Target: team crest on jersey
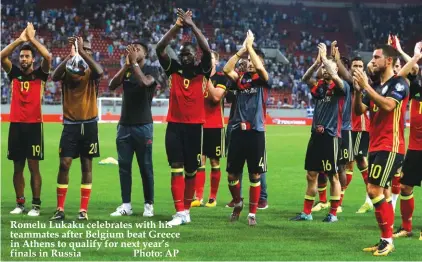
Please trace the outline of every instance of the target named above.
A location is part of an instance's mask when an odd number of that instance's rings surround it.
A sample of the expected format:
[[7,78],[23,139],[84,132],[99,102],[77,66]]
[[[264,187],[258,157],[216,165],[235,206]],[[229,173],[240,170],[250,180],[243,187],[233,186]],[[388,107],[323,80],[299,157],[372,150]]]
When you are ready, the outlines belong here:
[[386,85],[382,90],[382,95],[385,95],[387,93],[388,89],[388,85]]
[[399,92],[404,90],[405,88],[406,87],[402,84],[400,83],[395,86],[396,91],[400,91]]

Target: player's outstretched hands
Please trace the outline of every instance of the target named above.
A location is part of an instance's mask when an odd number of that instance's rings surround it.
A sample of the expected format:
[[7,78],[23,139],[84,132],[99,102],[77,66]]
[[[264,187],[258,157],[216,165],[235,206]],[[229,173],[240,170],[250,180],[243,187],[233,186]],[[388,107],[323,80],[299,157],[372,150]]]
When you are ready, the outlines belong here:
[[327,48],[325,44],[323,43],[322,43],[318,44],[318,46],[319,54],[322,59],[326,59],[327,57]]
[[137,62],[136,59],[137,58],[136,49],[133,45],[129,45],[126,49],[127,55],[127,57],[130,63],[133,64]]
[[254,42],[254,35],[250,29],[249,31],[248,29],[247,34],[245,41],[246,46],[252,47]]
[[70,56],[72,57],[76,55],[76,49],[75,45],[71,45],[71,49]]
[[28,22],[26,30],[26,33],[28,40],[31,40],[35,38],[35,34],[36,32],[32,23]]
[[418,59],[421,59],[422,57],[422,41],[421,41],[417,43],[416,44],[414,50],[414,56],[418,57]]
[[356,90],[360,91],[361,90],[366,86],[368,82],[368,78],[365,72],[359,70],[355,70],[353,74],[353,79],[354,85]]
[[[177,11],[178,21],[182,23],[183,27],[184,26],[192,27],[194,24],[192,18],[192,12],[193,11],[189,10],[186,12],[185,13],[182,9],[178,8]],[[176,23],[178,23],[177,21]]]
[[340,59],[340,54],[339,50],[337,46],[337,42],[336,40],[331,43],[331,52],[330,54],[332,58],[336,61],[339,61]]
[[77,43],[77,49],[78,49],[77,51],[79,52],[83,50],[83,38],[78,36],[73,36],[75,37],[69,37],[68,40],[69,44],[76,46]]
[[27,42],[28,40],[27,33],[27,29],[25,29],[21,34],[19,37],[20,40],[24,42]]
[[401,47],[400,41],[398,37],[399,36],[394,35],[392,36],[393,40],[393,43],[395,43],[395,47],[397,50],[397,51],[401,52],[403,51]]

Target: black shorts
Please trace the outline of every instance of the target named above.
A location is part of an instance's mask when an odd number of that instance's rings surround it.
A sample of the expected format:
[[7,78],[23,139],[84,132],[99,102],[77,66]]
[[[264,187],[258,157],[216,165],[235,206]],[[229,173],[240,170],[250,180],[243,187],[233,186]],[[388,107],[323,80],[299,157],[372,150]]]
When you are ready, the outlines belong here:
[[340,151],[338,155],[338,164],[340,165],[344,165],[348,163],[348,162],[352,162],[355,159],[353,153],[353,152],[352,131],[348,130],[341,130],[341,140]]
[[168,161],[170,166],[173,163],[183,163],[184,169],[187,173],[191,173],[196,172],[197,168],[201,166],[202,132],[202,124],[169,123],[168,123],[166,131],[165,140],[165,144]]
[[403,165],[402,172],[403,172],[403,176],[400,181],[402,185],[403,184],[409,186],[421,186],[422,184],[422,150],[409,150],[408,148]]
[[70,157],[74,159],[80,157],[86,157],[91,158],[100,156],[100,151],[98,137],[98,122],[89,122],[91,123],[75,124],[65,124],[63,129],[61,138],[60,143],[59,153],[60,157]]
[[324,172],[330,175],[336,174],[338,170],[337,161],[338,158],[339,142],[342,142],[339,138],[331,136],[326,133],[322,134],[312,133],[308,145],[306,154],[305,165],[305,170],[309,171]]
[[36,160],[44,160],[44,150],[43,127],[43,123],[10,123],[9,129],[8,144],[8,159],[18,161],[27,159]]
[[353,151],[354,157],[358,156],[363,157],[367,157],[368,153],[369,143],[369,132],[364,131],[360,132],[352,131],[353,149]]
[[242,173],[245,161],[247,161],[248,171],[251,174],[263,173],[267,172],[266,140],[265,136],[265,132],[261,132],[253,130],[248,130],[244,131],[239,128],[231,131],[230,139],[227,158],[227,167],[226,171],[230,174],[235,174]]
[[369,162],[368,168],[368,172],[369,176],[368,179],[368,183],[382,187],[387,188],[390,186],[392,178],[397,172],[397,170],[401,167],[403,163],[404,155],[396,153],[385,151],[378,151],[369,153],[368,163]]
[[202,154],[209,158],[216,159],[218,159],[225,156],[225,139],[224,128],[204,128],[203,131],[203,141]]

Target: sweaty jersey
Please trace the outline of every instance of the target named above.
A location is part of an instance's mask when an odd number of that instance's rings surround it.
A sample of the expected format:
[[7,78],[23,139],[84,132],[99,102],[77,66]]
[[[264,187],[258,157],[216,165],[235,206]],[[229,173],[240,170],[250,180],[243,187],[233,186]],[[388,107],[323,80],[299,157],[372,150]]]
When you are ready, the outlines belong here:
[[234,86],[235,90],[236,100],[232,119],[231,123],[234,129],[240,128],[246,130],[252,129],[261,132],[265,131],[266,103],[269,91],[271,87],[268,81],[262,80],[257,73],[241,72],[239,74],[239,78]]
[[422,150],[422,87],[414,81],[410,86],[410,96],[411,100],[410,109],[410,127],[409,144],[408,149],[415,150]]
[[[209,96],[208,85],[206,91],[205,89],[204,97],[206,121],[203,127],[206,128],[223,128],[224,124],[224,117],[223,113],[224,99],[220,99],[220,103],[214,103],[210,98],[209,100]],[[212,83],[215,88],[220,88],[226,91],[227,87],[227,79],[223,72],[218,72],[213,75],[210,79]]]
[[369,152],[386,151],[395,153],[404,154],[405,152],[404,128],[405,122],[406,109],[409,98],[409,86],[403,77],[392,76],[388,81],[386,81],[383,85],[379,84],[374,88],[381,96],[394,100],[397,104],[393,111],[388,112],[380,109],[366,94],[363,99],[363,102],[368,108],[370,112],[371,123],[370,124],[370,139]]
[[66,72],[62,78],[62,91],[63,113],[63,119],[65,124],[73,124],[85,122],[98,121],[98,114],[97,101],[99,82],[100,78],[94,75],[94,74],[89,67],[77,82],[74,79],[74,75]]
[[352,130],[352,99],[352,90],[351,86],[347,81],[343,81],[343,83],[347,84],[347,87],[345,84],[344,89],[345,95],[344,99],[344,103],[342,117],[342,130],[348,130],[346,131]]
[[327,132],[331,136],[336,137],[341,137],[342,119],[344,102],[345,98],[345,92],[350,92],[350,88],[346,81],[343,81],[344,85],[345,91],[340,90],[335,87],[335,83],[332,81],[330,85],[323,80],[318,80],[318,82],[312,87],[311,92],[312,96],[316,99],[312,125],[312,132],[321,133]]
[[43,72],[41,67],[37,68],[28,75],[25,75],[19,67],[13,65],[8,75],[9,79],[11,82],[11,99],[10,118],[10,122],[31,123],[38,123],[42,122],[42,116],[41,101],[42,101],[45,83],[48,78],[48,73]]
[[201,124],[205,123],[204,93],[211,71],[206,72],[201,63],[188,70],[183,68],[176,60],[171,59],[169,63],[168,68],[164,68],[166,73],[169,77],[169,87],[170,91],[169,106],[166,122],[194,124]]

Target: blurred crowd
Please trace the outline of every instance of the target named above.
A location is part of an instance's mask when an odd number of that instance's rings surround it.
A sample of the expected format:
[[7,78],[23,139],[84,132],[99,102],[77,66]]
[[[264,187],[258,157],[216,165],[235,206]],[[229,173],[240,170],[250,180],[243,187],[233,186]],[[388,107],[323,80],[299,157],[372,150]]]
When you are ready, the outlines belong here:
[[[94,50],[94,58],[104,66],[105,72],[102,86],[106,86],[108,81],[125,60],[124,51],[128,43],[139,40],[153,44],[157,43],[174,22],[176,17],[176,7],[192,9],[195,23],[201,28],[208,39],[211,48],[223,54],[218,68],[221,69],[230,54],[234,53],[243,42],[247,28],[255,33],[257,45],[261,48],[274,48],[280,50],[290,63],[286,64],[268,58],[266,64],[273,83],[274,91],[268,102],[271,106],[300,108],[312,105],[308,88],[299,80],[315,58],[316,46],[322,42],[330,46],[331,40],[324,37],[324,32],[339,32],[339,25],[329,23],[329,14],[316,12],[298,3],[292,4],[289,10],[295,10],[302,15],[294,15],[268,4],[248,4],[227,0],[209,0],[205,1],[187,0],[148,0],[140,1],[106,0],[95,3],[85,0],[77,7],[66,7],[62,9],[50,9],[40,10],[37,6],[37,0],[17,0],[12,3],[3,3],[1,7],[1,28],[2,32],[1,43],[2,49],[14,39],[30,21],[36,26],[38,39],[53,52],[53,68],[63,60],[63,54],[55,51],[67,47],[67,37],[75,35],[80,35],[89,40],[105,43],[105,48],[101,50]],[[369,50],[379,38],[384,38],[391,31],[397,33],[405,42],[418,32],[409,32],[405,29],[411,24],[420,23],[422,19],[422,13],[419,9],[403,8],[399,10],[373,9],[362,8],[361,12],[362,24],[369,41]],[[152,45],[146,62],[148,66],[154,67],[159,84],[155,97],[164,98],[169,96],[166,86],[166,77],[161,68]],[[60,103],[61,89],[60,83],[47,82],[44,103]],[[189,30],[184,30],[171,44],[172,50],[179,50],[181,42],[189,40],[195,43],[196,39]],[[290,26],[301,26],[300,40],[287,43],[292,33],[289,29]],[[7,102],[9,97],[8,84],[2,71],[2,103]],[[99,96],[112,96],[117,95],[103,88]],[[363,48],[362,39],[357,39],[355,43],[346,44]],[[16,62],[18,54],[14,52],[11,59]],[[93,29],[100,30],[98,34],[94,33]],[[315,35],[315,29],[322,33]]]

